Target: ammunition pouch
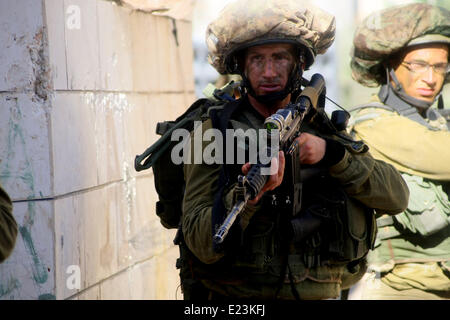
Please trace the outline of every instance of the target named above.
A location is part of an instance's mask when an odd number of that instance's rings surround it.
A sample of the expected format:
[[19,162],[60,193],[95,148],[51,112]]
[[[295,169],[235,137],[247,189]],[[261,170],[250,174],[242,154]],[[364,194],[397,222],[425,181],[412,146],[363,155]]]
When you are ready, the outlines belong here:
[[402,173],[403,178],[407,184],[410,191],[410,200],[407,208],[404,212],[392,217],[395,223],[387,224],[392,226],[401,233],[419,235],[422,237],[428,237],[440,232],[450,226],[450,207],[449,198],[443,182],[435,181],[418,176]]
[[374,245],[376,233],[376,225],[373,210],[348,196],[341,187],[330,178],[322,176],[315,179],[310,186],[305,185],[304,208],[297,217],[291,221],[294,231],[294,242],[299,251],[303,253],[305,265],[309,268],[329,263],[336,264],[346,264],[357,261],[365,257],[368,252]]

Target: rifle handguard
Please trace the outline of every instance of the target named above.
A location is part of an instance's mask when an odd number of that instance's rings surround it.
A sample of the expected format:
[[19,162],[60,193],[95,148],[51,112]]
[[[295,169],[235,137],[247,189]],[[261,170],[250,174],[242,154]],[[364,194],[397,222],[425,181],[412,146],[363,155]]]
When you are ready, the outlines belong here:
[[268,179],[268,175],[262,175],[260,170],[268,165],[256,164],[251,167],[251,168],[246,177],[246,186],[250,193],[250,199],[254,199],[259,193],[262,189]]

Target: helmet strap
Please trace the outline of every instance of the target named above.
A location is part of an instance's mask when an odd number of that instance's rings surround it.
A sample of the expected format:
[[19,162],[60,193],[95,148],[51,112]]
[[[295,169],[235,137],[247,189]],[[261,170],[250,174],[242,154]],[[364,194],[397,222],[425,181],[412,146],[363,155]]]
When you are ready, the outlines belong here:
[[[387,85],[382,87],[379,93],[379,97],[382,102],[386,102],[389,100],[391,92],[399,98],[408,104],[418,109],[419,113],[423,113],[429,108],[430,108],[433,103],[427,102],[413,97],[407,94],[404,90],[398,79],[395,74],[393,69],[386,68],[387,80]],[[395,85],[395,89],[390,81],[390,77]]]
[[444,109],[444,102],[442,94],[439,94],[438,102],[438,106],[437,108],[441,110]]

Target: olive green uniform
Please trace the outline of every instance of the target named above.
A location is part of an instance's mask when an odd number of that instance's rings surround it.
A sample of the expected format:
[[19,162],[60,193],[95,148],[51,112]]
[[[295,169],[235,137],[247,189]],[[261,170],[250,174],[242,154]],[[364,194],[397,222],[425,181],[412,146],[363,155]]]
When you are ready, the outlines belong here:
[[12,204],[11,200],[8,195],[0,185],[0,263],[4,261],[11,253],[14,247],[17,235],[17,225],[15,220],[12,214]]
[[[338,181],[350,198],[367,206],[375,209],[378,213],[392,215],[403,211],[408,201],[408,189],[397,171],[390,165],[374,159],[369,153],[355,153],[346,148],[343,158],[337,163],[329,168],[329,175]],[[213,265],[228,257],[213,251],[211,217],[215,194],[219,188],[218,183],[221,165],[215,164],[210,165],[203,164],[184,164],[186,186],[183,206],[182,229],[186,244],[193,254],[205,265]],[[302,299],[325,299],[338,297],[348,278],[355,275],[349,272],[345,264],[329,264],[308,268],[296,255],[295,249],[289,256],[296,289]],[[204,285],[215,292],[234,297],[261,298],[273,298],[278,287],[272,278],[279,275],[279,271],[276,267],[278,258],[275,254],[268,262],[268,272],[259,274],[246,273],[244,268],[231,270],[231,276],[227,278],[218,270],[214,275],[202,280]],[[265,211],[261,202],[255,206],[248,205],[241,215],[240,224],[245,233],[249,228],[253,231],[271,219],[275,219],[273,213]],[[251,106],[248,105],[234,117],[232,123],[234,128],[263,128],[263,118],[256,116]],[[277,298],[294,299],[289,282],[285,281]],[[227,208],[231,207],[233,189],[224,193],[223,200]],[[212,127],[211,120],[206,120],[201,128],[203,132]],[[262,227],[260,234],[272,231]],[[258,233],[252,237],[254,241],[258,241]],[[355,208],[349,202],[349,212]],[[203,142],[204,149],[210,142]],[[195,132],[191,136],[195,141]],[[250,121],[243,121],[244,118]]]
[[431,129],[395,112],[380,108],[366,108],[356,112],[353,130],[356,138],[363,140],[369,145],[372,155],[391,164],[401,171],[410,191],[410,198],[407,210],[394,217],[382,217],[378,219],[379,230],[375,250],[369,254],[368,259],[373,274],[366,276],[364,287],[359,289],[361,299],[438,299],[442,297],[450,298],[450,204],[448,195],[450,176],[450,148],[450,133],[447,128],[445,119],[441,118],[428,122]]

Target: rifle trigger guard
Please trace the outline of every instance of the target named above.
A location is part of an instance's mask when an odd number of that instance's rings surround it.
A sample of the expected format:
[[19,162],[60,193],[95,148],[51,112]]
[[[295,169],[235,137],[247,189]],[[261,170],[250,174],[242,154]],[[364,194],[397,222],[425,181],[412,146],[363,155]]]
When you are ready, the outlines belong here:
[[245,201],[246,188],[245,185],[245,176],[240,175],[238,178],[238,183],[234,191],[234,199],[235,203],[238,201]]

